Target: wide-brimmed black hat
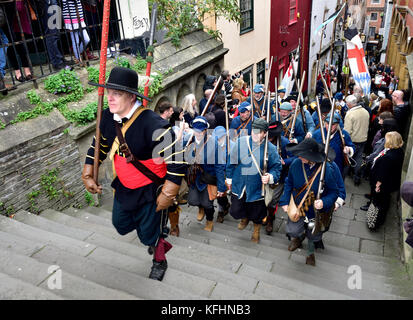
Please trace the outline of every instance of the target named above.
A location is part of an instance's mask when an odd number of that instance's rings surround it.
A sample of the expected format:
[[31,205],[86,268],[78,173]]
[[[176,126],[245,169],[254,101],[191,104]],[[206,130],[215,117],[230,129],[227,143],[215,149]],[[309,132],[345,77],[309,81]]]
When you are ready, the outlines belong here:
[[323,146],[316,141],[315,139],[311,138],[307,138],[303,140],[303,141],[296,145],[287,145],[285,149],[293,154],[293,155],[301,157],[308,160],[312,162],[320,163],[325,160],[325,154]]
[[281,122],[279,121],[274,121],[269,124],[268,133],[269,138],[272,138],[277,137],[281,135],[283,131],[283,127]]
[[139,84],[138,74],[133,70],[128,68],[122,67],[117,66],[112,69],[106,84],[102,85],[97,83],[89,82],[90,85],[107,88],[108,89],[112,89],[124,91],[137,95],[139,97],[148,101],[152,100],[138,92],[138,82]]
[[331,104],[329,99],[327,98],[325,98],[321,101],[320,108],[321,113],[329,113],[331,110]]

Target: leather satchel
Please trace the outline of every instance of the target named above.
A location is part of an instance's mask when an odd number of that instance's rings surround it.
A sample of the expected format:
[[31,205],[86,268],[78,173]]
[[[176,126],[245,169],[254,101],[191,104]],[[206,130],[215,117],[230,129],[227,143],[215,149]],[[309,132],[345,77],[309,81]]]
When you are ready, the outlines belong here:
[[214,185],[208,184],[207,187],[209,198],[210,201],[215,201],[213,200],[217,199],[217,195],[218,189],[216,185]]

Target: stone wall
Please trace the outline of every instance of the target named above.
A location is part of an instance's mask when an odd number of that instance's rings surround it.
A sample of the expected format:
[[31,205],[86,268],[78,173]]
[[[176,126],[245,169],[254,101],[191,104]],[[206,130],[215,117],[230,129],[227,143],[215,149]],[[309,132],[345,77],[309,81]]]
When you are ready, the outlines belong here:
[[[413,155],[412,151],[413,143],[413,122],[409,120],[410,126],[409,130],[406,143],[405,156],[403,167],[402,176],[402,182],[407,181],[413,181]],[[413,249],[405,242],[407,235],[402,229],[403,239],[403,253],[404,259],[411,275],[413,275]],[[413,208],[408,205],[403,201],[401,201],[401,212],[402,220],[403,222],[406,218],[413,217]],[[409,89],[412,90],[413,78],[413,55],[406,56],[407,64],[407,68],[410,76],[409,85]],[[411,111],[413,104],[413,95],[411,95],[410,100],[410,105]]]
[[38,212],[48,208],[62,209],[71,205],[85,205],[84,188],[80,179],[81,169],[79,162],[79,152],[76,143],[70,138],[65,130],[70,125],[58,111],[54,111],[47,117],[41,117],[12,125],[0,131],[0,213],[4,215],[11,215],[21,209],[33,212]]

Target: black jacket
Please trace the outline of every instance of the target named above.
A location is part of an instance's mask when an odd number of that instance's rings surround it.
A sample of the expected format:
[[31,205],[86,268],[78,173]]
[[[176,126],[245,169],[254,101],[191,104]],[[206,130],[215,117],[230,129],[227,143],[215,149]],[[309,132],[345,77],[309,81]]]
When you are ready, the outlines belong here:
[[388,193],[396,191],[400,189],[401,181],[401,174],[404,157],[404,152],[402,148],[388,150],[385,155],[377,159],[375,163],[372,168],[371,173],[370,181],[372,188],[376,188],[375,187],[377,181],[383,182],[380,188],[380,193]]

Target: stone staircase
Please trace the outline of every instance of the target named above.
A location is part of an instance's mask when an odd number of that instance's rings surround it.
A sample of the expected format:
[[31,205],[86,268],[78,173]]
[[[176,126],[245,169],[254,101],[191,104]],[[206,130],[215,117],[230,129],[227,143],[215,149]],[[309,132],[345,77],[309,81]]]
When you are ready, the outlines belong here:
[[[349,205],[335,214],[331,230],[324,236],[325,250],[316,250],[316,267],[305,265],[306,246],[292,253],[287,250],[288,240],[285,236],[286,214],[278,212],[274,225],[275,231],[270,237],[262,230],[260,244],[251,243],[252,223],[243,232],[237,229],[238,222],[228,215],[223,224],[215,223],[213,232],[203,231],[204,223],[196,220],[197,209],[183,205],[180,220],[180,237],[167,237],[174,247],[167,255],[169,267],[162,283],[148,278],[152,262],[146,247],[141,244],[135,232],[121,237],[111,224],[111,206],[109,202],[101,207],[88,207],[81,210],[72,208],[60,212],[48,209],[38,215],[23,211],[17,212],[12,219],[0,215],[0,299],[176,299],[180,300],[201,299],[235,299],[239,300],[272,299],[413,299],[413,283],[400,260],[393,254],[386,254],[386,243],[382,242],[382,250],[377,250],[379,234],[372,234],[373,240],[363,239],[363,235],[355,236],[352,222],[360,222],[355,219],[360,212],[352,207],[359,205],[356,194],[349,194]],[[349,279],[353,274],[348,272],[351,265],[359,266],[362,273],[362,289],[350,289],[348,285]],[[51,290],[48,283],[61,271],[62,279],[62,288]],[[48,273],[50,266],[55,266],[55,275]],[[370,248],[374,254],[367,254],[365,248]],[[363,245],[363,241],[370,241],[368,246]]]

